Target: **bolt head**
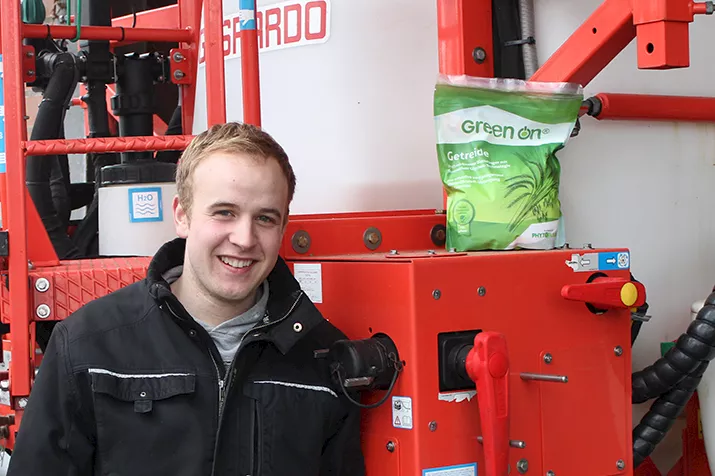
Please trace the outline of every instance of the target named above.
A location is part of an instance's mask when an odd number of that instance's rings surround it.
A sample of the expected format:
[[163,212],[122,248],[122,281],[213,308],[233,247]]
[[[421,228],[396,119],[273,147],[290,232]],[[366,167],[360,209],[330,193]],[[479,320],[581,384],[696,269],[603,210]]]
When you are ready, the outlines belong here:
[[617,469],[621,470],[625,469],[625,464],[624,460],[620,460],[620,458],[617,462]]
[[50,285],[49,281],[45,278],[43,277],[38,279],[35,283],[35,287],[38,292],[45,292],[49,289]]
[[389,441],[386,445],[386,449],[390,452],[394,452],[395,450],[395,443],[391,441]]
[[3,380],[1,381],[0,382],[0,389],[5,390],[9,390],[10,384],[9,380]]
[[550,364],[552,362],[553,358],[551,354],[549,353],[548,353],[544,355],[544,361],[546,364]]
[[481,285],[478,289],[478,295],[483,297],[484,296],[486,295],[486,288],[482,286]]
[[374,232],[370,232],[368,236],[368,240],[371,244],[375,244],[379,242],[379,237],[377,233]]
[[180,70],[176,70],[174,73],[174,78],[178,80],[180,80],[184,78],[185,77],[185,73],[184,72]]
[[392,255],[397,255],[398,253],[398,251],[393,249],[394,250],[390,250],[389,254]]
[[435,421],[431,421],[429,424],[429,430],[432,432],[436,431],[437,427],[437,422]]
[[46,304],[42,304],[37,307],[36,312],[37,317],[41,319],[45,319],[50,316],[51,312],[51,311],[50,307]]
[[546,476],[555,476],[555,472],[553,471],[547,471]]
[[617,356],[621,356],[623,353],[623,348],[620,346],[616,346],[614,349],[614,354]]
[[522,459],[517,462],[517,469],[520,474],[525,474],[528,470],[528,462],[526,459]]
[[435,289],[432,294],[434,299],[436,300],[440,299],[441,295],[441,291],[439,289]]
[[17,403],[19,408],[22,409],[26,408],[28,401],[28,399],[26,398],[20,398]]

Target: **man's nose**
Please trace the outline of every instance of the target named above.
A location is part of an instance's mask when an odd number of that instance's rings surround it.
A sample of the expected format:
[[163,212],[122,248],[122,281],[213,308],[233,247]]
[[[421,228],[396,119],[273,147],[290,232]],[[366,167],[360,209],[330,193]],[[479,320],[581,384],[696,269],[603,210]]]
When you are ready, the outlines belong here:
[[247,249],[253,247],[256,243],[256,236],[255,232],[256,230],[254,221],[249,217],[240,217],[235,223],[230,233],[229,240],[234,245]]

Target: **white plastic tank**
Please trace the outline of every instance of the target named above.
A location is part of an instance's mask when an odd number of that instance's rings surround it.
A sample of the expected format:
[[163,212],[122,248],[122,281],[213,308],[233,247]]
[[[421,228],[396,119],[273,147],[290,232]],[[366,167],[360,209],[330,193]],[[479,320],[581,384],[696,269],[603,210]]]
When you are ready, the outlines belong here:
[[[437,3],[432,1],[392,0],[256,0],[259,36],[262,125],[286,149],[297,175],[296,195],[290,210],[293,214],[443,208],[442,188],[436,152],[433,112],[433,94],[438,71]],[[241,77],[239,0],[223,0],[227,120],[243,120]],[[206,129],[206,83],[204,53],[201,47],[196,83],[197,90],[193,132],[198,133]]]
[[[697,389],[700,408],[704,444],[708,458],[711,473],[715,474],[715,370],[715,362],[710,362]],[[693,303],[691,307],[691,319],[695,320],[699,311],[704,305],[704,299]]]
[[99,255],[104,256],[152,256],[166,242],[177,237],[173,220],[172,202],[176,192],[176,186],[173,180],[175,168],[173,164],[152,162],[141,164],[121,164],[103,168],[99,190]]

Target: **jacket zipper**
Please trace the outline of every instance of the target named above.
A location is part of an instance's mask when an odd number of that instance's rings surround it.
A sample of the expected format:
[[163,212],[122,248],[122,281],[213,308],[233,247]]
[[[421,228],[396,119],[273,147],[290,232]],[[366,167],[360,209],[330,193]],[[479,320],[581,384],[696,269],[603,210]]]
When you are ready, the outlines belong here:
[[275,322],[255,327],[244,334],[241,338],[238,345],[237,350],[226,374],[226,380],[222,380],[218,367],[212,354],[212,360],[216,368],[219,381],[219,399],[218,422],[215,439],[214,451],[212,465],[211,476],[215,476],[219,440],[223,419],[222,420],[226,397],[230,389],[234,372],[234,365],[238,358],[244,340],[249,334],[253,334],[258,330],[280,323],[290,315],[297,305],[303,293],[301,291],[292,305],[284,315]]

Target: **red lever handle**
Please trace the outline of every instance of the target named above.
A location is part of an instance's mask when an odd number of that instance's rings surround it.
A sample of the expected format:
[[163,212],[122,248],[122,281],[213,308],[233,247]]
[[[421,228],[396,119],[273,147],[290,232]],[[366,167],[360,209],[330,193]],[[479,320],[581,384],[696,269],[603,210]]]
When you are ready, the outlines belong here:
[[589,303],[598,308],[604,309],[613,308],[619,308],[624,309],[638,307],[644,304],[646,297],[645,287],[641,283],[622,278],[599,277],[589,283],[565,285],[560,292],[565,299]]
[[468,354],[465,365],[469,377],[476,383],[483,438],[483,445],[485,458],[486,476],[507,476],[508,470],[509,436],[509,396],[508,392],[509,364],[506,341],[504,335],[494,332],[481,332],[474,338],[474,347]]

